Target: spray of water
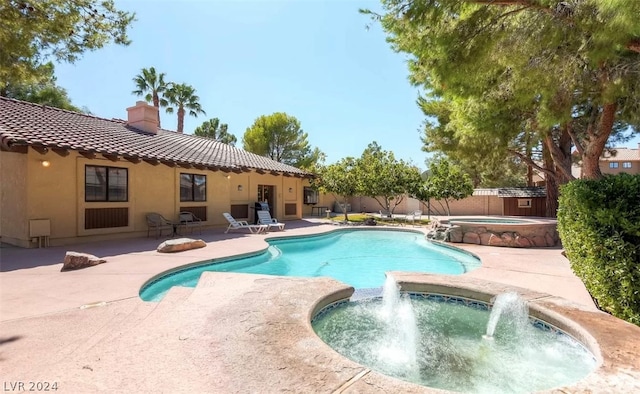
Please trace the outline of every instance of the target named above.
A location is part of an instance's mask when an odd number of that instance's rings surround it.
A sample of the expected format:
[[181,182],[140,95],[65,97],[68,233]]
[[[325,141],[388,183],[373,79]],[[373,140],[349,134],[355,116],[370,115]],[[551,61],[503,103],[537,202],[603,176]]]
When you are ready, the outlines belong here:
[[419,333],[414,310],[410,299],[400,295],[399,287],[393,277],[388,275],[383,288],[383,295],[382,306],[379,310],[379,320],[385,327],[385,334],[381,341],[378,351],[378,358],[390,367],[396,367],[404,371],[403,374],[418,374],[417,350],[419,342]]
[[520,297],[517,292],[506,292],[498,295],[492,299],[493,305],[487,325],[486,333],[483,338],[488,339],[492,339],[497,325],[501,318],[502,317],[509,317],[509,322],[517,326],[522,326],[526,325],[528,318],[528,307],[526,301]]

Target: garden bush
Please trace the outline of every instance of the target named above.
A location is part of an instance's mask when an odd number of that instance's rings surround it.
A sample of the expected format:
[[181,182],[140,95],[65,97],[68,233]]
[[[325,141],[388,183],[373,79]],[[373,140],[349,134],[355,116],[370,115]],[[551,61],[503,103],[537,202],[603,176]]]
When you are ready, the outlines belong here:
[[558,214],[558,231],[573,271],[583,282],[601,309],[636,325],[640,325],[640,175],[621,174],[596,180],[575,180],[563,186],[560,194]]

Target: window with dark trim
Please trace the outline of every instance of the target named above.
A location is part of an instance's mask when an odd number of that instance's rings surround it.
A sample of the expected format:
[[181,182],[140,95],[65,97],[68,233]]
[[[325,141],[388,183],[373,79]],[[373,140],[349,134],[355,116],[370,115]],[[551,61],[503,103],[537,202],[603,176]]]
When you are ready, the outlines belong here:
[[310,187],[304,187],[303,191],[304,195],[303,202],[305,204],[316,204],[318,203],[319,195],[318,191]]
[[623,168],[632,168],[632,163],[630,162],[623,162]]
[[618,168],[619,165],[618,162],[610,162],[609,165],[609,167],[613,169]]
[[128,202],[128,168],[87,165],[85,167],[85,202]]
[[184,202],[187,201],[206,201],[206,175],[191,174],[185,173],[180,173],[180,201]]

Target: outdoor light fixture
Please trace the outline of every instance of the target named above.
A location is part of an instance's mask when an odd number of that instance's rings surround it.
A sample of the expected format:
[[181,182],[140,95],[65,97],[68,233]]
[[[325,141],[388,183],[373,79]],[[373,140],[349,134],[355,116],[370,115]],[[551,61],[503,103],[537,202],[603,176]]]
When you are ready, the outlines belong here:
[[291,193],[293,192],[293,188],[290,187],[288,190],[290,194]]
[[237,188],[238,191],[242,191],[243,190],[243,186],[242,185],[238,185]]
[[52,164],[48,161],[46,160],[42,160],[40,161],[42,166],[44,167],[48,167]]
[[227,179],[228,180],[232,177],[230,176],[232,175],[228,174],[225,176]]

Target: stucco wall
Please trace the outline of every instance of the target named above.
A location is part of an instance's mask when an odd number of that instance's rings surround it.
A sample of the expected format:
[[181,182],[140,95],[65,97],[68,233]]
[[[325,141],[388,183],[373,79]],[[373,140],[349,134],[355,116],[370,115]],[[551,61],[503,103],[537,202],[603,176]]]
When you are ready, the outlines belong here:
[[[451,215],[502,215],[503,209],[502,200],[496,196],[472,196],[461,200],[449,202]],[[378,212],[382,209],[379,203],[375,199],[368,197],[355,197],[350,200],[352,208],[352,212]],[[394,214],[406,214],[420,209],[426,215],[428,207],[415,198],[404,198],[394,210]],[[446,210],[445,205],[435,200],[431,200],[431,214],[438,215],[446,215]]]
[[[133,163],[125,160],[111,161],[99,155],[93,160],[74,152],[65,157],[49,151],[44,155],[29,149],[27,154],[2,152],[0,172],[2,176],[1,193],[0,234],[5,242],[22,246],[36,246],[28,238],[28,224],[30,219],[49,219],[51,223],[50,245],[55,245],[104,239],[147,235],[146,213],[157,212],[171,220],[176,220],[181,207],[207,207],[207,219],[204,226],[224,226],[228,224],[221,214],[229,211],[232,204],[247,204],[252,207],[258,196],[258,185],[274,186],[273,207],[273,216],[281,220],[300,218],[302,214],[302,185],[307,181],[300,178],[279,176],[269,174],[224,172],[172,167],[161,164],[155,166],[145,162]],[[85,165],[94,165],[123,168],[128,170],[128,202],[85,202]],[[128,207],[128,227],[85,229],[85,208],[119,208]],[[206,175],[206,202],[180,202],[180,173],[199,174]],[[285,204],[296,204],[295,214],[285,216]],[[42,160],[49,161],[50,167],[42,167]]]
[[2,242],[19,245],[24,247],[28,246],[28,230],[27,209],[28,205],[27,192],[27,155],[23,154],[0,151],[0,234]]

